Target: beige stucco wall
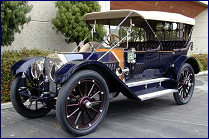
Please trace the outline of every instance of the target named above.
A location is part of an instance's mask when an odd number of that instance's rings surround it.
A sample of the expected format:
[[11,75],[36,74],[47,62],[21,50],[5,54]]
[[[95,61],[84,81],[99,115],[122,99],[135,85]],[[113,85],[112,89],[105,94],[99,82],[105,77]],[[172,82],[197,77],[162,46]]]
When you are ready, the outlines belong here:
[[208,53],[208,8],[202,12],[197,16],[195,18],[196,23],[194,29],[193,28],[192,40],[194,43],[194,51],[193,49],[192,53]]
[[[76,47],[75,43],[67,44],[65,41],[64,36],[60,34],[60,35],[56,34],[55,30],[52,29],[51,19],[55,17],[57,9],[55,7],[55,1],[29,1],[29,5],[30,4],[34,6],[29,14],[31,17],[31,22],[27,24],[24,25],[24,28],[20,34],[15,34],[15,39],[11,46],[1,48],[1,51],[10,50],[17,50],[25,47],[29,49],[37,48],[38,49],[48,50],[55,51],[53,50],[62,51],[71,51]],[[99,1],[100,6],[101,4],[101,9],[102,11],[109,10],[110,8],[110,2],[108,1]]]
[[55,30],[52,29],[51,19],[55,17],[57,9],[55,7],[55,2],[53,1],[31,1],[28,3],[33,5],[32,11],[28,14],[31,16],[31,22],[27,24],[24,25],[24,28],[20,34],[15,34],[15,39],[11,46],[6,47],[2,47],[2,51],[7,50],[17,50],[22,48],[25,47],[29,49],[38,48],[36,49],[50,50],[54,50],[71,51],[75,45],[70,45],[66,43],[64,37],[61,35],[57,35],[55,31]]

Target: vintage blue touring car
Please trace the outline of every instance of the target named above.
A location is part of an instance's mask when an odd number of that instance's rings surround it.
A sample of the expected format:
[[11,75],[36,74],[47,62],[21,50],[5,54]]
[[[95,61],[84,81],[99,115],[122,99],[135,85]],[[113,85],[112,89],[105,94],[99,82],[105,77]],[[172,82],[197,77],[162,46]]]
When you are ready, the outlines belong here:
[[184,104],[188,103],[192,96],[195,84],[195,76],[199,71],[199,67],[195,58],[187,56],[188,50],[193,48],[193,43],[190,41],[193,27],[195,23],[194,19],[179,14],[173,13],[150,11],[122,10],[112,10],[105,12],[96,12],[85,14],[84,19],[91,29],[91,32],[86,36],[94,38],[98,34],[95,28],[97,24],[105,26],[109,33],[101,42],[95,41],[88,42],[83,45],[79,45],[80,49],[77,53],[77,47],[71,52],[60,52],[52,54],[46,57],[31,57],[20,60],[16,64],[12,66],[11,71],[15,78],[11,87],[11,97],[12,103],[17,112],[21,115],[28,118],[37,118],[45,115],[52,109],[56,109],[57,118],[60,124],[66,131],[76,135],[83,135],[91,133],[95,129],[105,116],[107,112],[109,104],[109,100],[121,93],[128,98],[141,101],[172,93],[177,104]]

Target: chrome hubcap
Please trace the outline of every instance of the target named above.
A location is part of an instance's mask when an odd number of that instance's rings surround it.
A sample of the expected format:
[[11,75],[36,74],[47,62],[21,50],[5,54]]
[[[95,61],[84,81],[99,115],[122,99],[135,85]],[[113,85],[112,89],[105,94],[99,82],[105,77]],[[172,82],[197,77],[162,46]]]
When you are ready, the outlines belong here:
[[92,103],[90,101],[86,101],[88,102],[85,102],[85,107],[87,108],[91,108],[92,107]]

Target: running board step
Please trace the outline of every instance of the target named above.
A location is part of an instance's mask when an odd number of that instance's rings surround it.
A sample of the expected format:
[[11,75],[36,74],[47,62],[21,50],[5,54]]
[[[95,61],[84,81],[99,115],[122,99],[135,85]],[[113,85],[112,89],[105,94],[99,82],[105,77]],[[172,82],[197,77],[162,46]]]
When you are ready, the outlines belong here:
[[172,80],[170,78],[166,78],[162,77],[163,78],[157,78],[148,80],[133,82],[125,84],[129,87],[133,87],[136,86],[145,85],[153,83],[161,82],[169,80]]
[[154,98],[164,95],[177,92],[179,90],[173,89],[167,89],[159,91],[158,91],[146,94],[140,95],[137,97],[142,101]]

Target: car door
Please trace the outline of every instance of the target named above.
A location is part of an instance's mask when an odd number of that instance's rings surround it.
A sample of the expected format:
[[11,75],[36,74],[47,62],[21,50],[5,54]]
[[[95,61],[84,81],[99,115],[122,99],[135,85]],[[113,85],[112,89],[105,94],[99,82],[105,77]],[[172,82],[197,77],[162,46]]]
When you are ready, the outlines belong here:
[[140,51],[142,52],[139,51],[137,52],[136,53],[136,62],[134,66],[134,75],[139,75],[143,73],[145,69],[146,64],[145,66],[145,64],[146,52]]
[[159,61],[159,68],[163,69],[162,70],[162,72],[168,71],[166,70],[170,67],[172,60],[173,56],[173,52],[171,51],[163,51],[159,53],[160,56]]
[[155,69],[159,68],[159,52],[157,51],[149,52],[148,50],[146,53],[145,63],[146,61],[146,67],[145,65],[146,69]]

